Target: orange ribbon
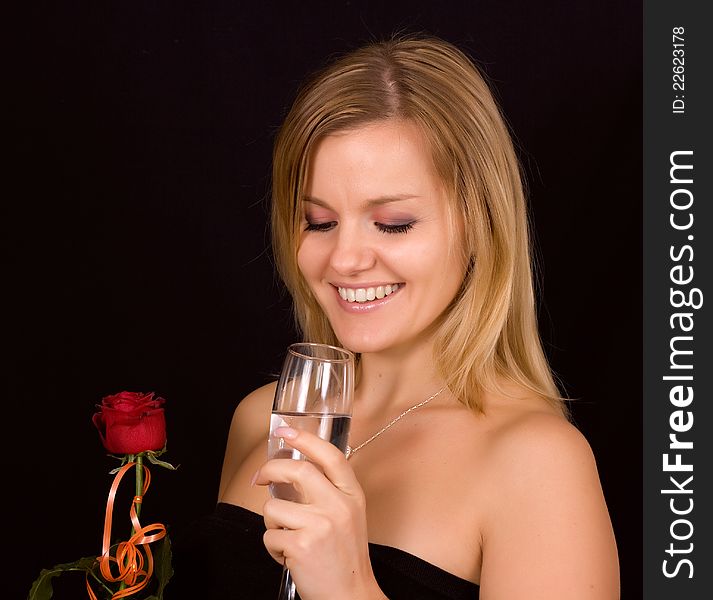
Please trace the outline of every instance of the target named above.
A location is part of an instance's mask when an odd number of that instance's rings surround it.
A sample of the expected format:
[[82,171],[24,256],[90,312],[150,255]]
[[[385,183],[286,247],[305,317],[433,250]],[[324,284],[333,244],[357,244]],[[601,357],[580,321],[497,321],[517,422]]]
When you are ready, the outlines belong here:
[[[123,582],[127,587],[112,594],[112,600],[118,600],[136,593],[147,586],[153,573],[153,556],[149,544],[166,536],[166,529],[164,525],[157,523],[142,527],[138,519],[136,506],[140,504],[150,484],[150,472],[147,466],[141,465],[145,473],[142,494],[134,497],[130,510],[130,516],[134,532],[130,539],[117,545],[115,557],[111,556],[111,533],[113,506],[119,483],[126,472],[137,463],[129,462],[118,470],[109,492],[106,509],[103,537],[102,555],[98,559],[101,573],[107,582]],[[90,600],[98,600],[89,583],[88,574],[86,584]],[[112,562],[117,564],[119,572],[115,577],[111,568]]]

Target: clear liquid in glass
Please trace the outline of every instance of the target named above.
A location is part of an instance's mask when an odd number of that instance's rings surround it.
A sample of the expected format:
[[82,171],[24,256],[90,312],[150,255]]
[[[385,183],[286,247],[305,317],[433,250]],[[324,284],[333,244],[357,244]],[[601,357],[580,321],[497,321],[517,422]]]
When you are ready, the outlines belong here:
[[[308,431],[330,442],[342,451],[346,452],[351,416],[342,414],[306,413],[273,412],[271,416],[268,449],[268,458],[286,458],[298,460],[309,460],[297,450],[287,446],[284,440],[273,435],[274,431],[280,427],[290,427],[295,429]],[[273,497],[297,502],[301,501],[300,495],[290,483],[272,483],[270,487],[270,492]]]

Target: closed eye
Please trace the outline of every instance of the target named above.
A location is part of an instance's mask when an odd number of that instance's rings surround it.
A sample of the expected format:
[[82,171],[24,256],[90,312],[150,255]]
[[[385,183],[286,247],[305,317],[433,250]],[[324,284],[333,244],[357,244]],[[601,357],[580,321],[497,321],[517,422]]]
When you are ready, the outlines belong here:
[[[384,233],[392,234],[405,233],[413,228],[415,221],[406,223],[389,225],[377,222],[374,223],[378,230]],[[332,229],[338,224],[334,221],[319,223],[313,223],[308,221],[304,231],[319,231],[324,232]]]
[[327,231],[333,228],[337,224],[334,221],[322,223],[312,223],[308,221],[304,231]]
[[374,223],[375,225],[381,232],[393,234],[400,233],[405,233],[412,229],[414,225],[415,221],[410,222],[401,224],[389,225],[377,222]]

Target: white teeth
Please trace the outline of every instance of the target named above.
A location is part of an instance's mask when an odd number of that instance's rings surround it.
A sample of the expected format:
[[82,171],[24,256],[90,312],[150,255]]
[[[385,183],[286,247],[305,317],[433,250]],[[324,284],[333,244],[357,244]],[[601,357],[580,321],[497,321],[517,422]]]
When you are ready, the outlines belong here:
[[389,285],[366,288],[345,288],[339,287],[338,292],[341,298],[349,302],[363,303],[377,299],[381,299],[393,293],[399,288],[399,283]]

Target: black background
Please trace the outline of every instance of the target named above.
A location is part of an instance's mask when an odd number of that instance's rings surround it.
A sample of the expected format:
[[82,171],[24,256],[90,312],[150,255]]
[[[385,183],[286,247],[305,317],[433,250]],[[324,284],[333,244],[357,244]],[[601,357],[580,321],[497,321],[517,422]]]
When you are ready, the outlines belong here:
[[[5,400],[6,536],[14,546],[7,597],[24,597],[41,568],[100,552],[104,503],[115,461],[105,456],[90,418],[101,397],[123,390],[153,391],[166,398],[169,440],[166,459],[181,465],[175,473],[153,468],[154,481],[144,503],[145,521],[162,520],[173,534],[214,505],[230,417],[239,400],[278,370],[285,347],[296,339],[289,304],[274,275],[268,246],[267,201],[272,138],[301,80],[333,54],[401,29],[440,35],[472,54],[489,78],[512,128],[529,185],[540,283],[538,306],[547,353],[573,404],[574,420],[594,449],[619,546],[624,599],[641,597],[641,179],[642,3],[589,1],[393,2],[211,3],[143,2],[32,3],[8,21],[12,31],[4,121],[10,151],[3,208],[3,241],[9,264],[5,272]],[[67,575],[57,587],[73,598],[84,595],[82,580]],[[129,527],[121,504],[116,513],[116,534]]]

